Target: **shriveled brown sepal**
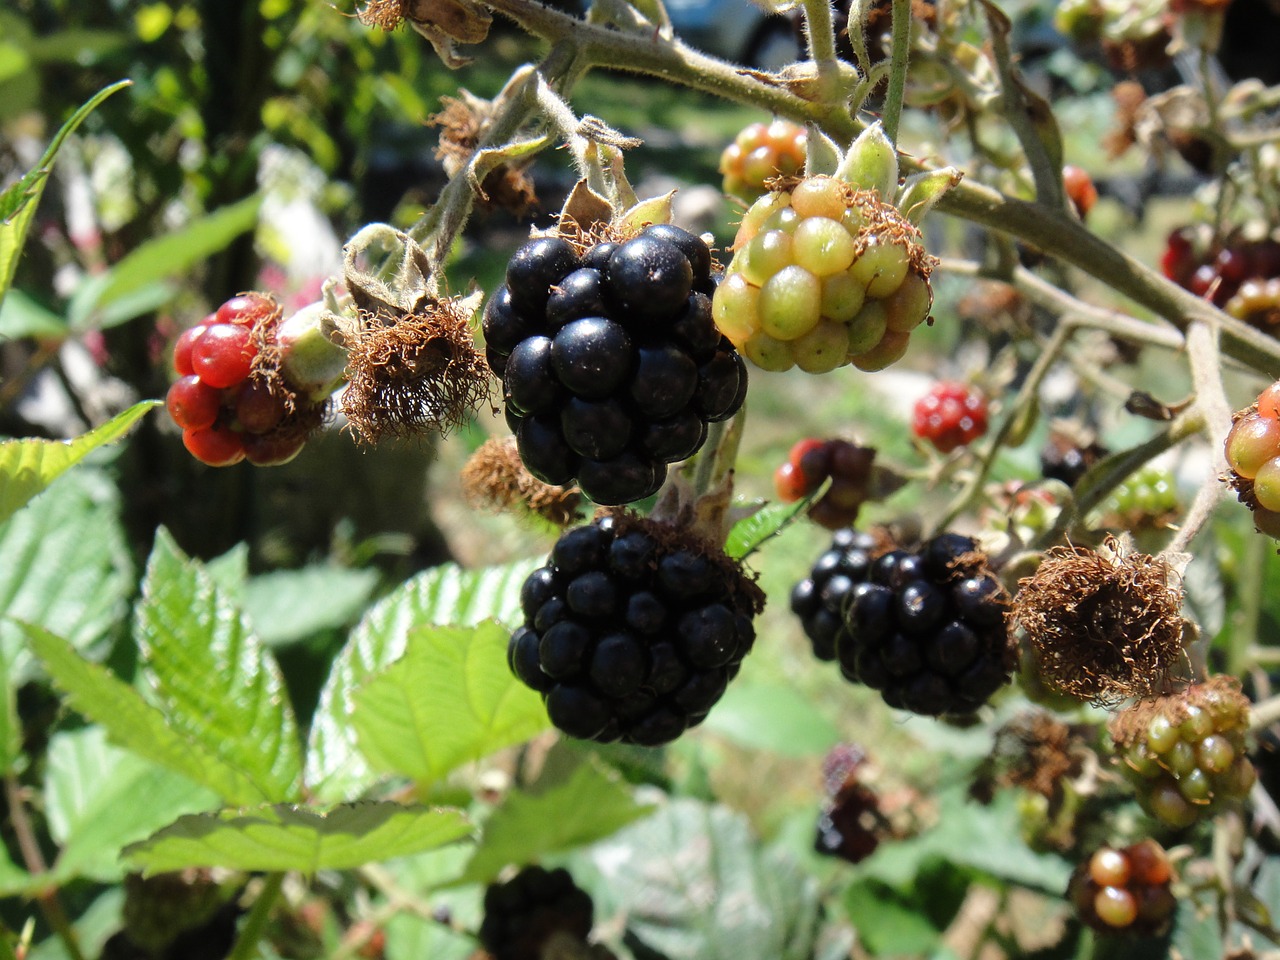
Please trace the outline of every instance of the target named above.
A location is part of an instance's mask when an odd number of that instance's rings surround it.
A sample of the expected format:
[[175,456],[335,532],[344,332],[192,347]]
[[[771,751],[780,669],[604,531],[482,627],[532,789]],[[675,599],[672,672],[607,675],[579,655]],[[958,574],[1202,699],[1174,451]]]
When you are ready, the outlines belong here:
[[547,484],[530,474],[520,458],[514,437],[490,438],[469,458],[461,473],[462,490],[468,502],[477,507],[505,511],[523,508],[557,526],[566,527],[579,521],[582,498],[578,488]]
[[1025,631],[1039,674],[1048,685],[1080,699],[1104,705],[1160,693],[1179,664],[1184,663],[1184,620],[1180,613],[1183,595],[1178,575],[1165,559],[1126,551],[1114,538],[1108,538],[1102,552],[1080,547],[1058,547],[1049,551],[1035,576],[1023,579],[1013,605],[1014,622]]
[[386,437],[407,438],[445,431],[463,425],[469,413],[480,406],[489,396],[491,374],[483,357],[476,349],[469,324],[470,314],[456,298],[426,299],[417,312],[404,315],[391,326],[378,323],[376,317],[361,313],[363,323],[350,346],[348,362],[349,382],[340,406],[362,441],[375,444]]
[[[441,127],[440,142],[435,153],[436,158],[441,160],[447,174],[452,178],[469,165],[491,122],[493,104],[461,89],[459,97],[441,96],[442,110],[428,118],[427,124]],[[525,171],[525,164],[501,163],[486,172],[480,182],[478,200],[487,207],[507,210],[523,216],[538,205],[538,201],[532,180]]]

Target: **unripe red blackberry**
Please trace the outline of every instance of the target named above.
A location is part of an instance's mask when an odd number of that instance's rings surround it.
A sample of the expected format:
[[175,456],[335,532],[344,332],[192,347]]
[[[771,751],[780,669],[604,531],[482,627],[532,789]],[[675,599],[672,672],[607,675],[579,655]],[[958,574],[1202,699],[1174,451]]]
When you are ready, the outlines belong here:
[[1111,725],[1112,737],[1124,771],[1134,785],[1139,802],[1150,815],[1174,828],[1186,828],[1227,805],[1245,798],[1257,777],[1246,751],[1245,739],[1248,726],[1248,702],[1233,679],[1219,676],[1179,694],[1140,703],[1118,715]]
[[1178,904],[1170,888],[1173,877],[1172,867],[1163,848],[1153,840],[1146,839],[1123,848],[1101,847],[1077,866],[1068,885],[1067,895],[1082,922],[1101,933],[1130,933],[1149,936],[1162,934],[1168,928]]
[[722,695],[754,641],[753,617],[764,604],[760,590],[721,552],[669,525],[628,516],[613,516],[568,531],[557,541],[546,565],[528,576],[520,594],[525,621],[511,638],[507,658],[514,675],[543,696],[552,724],[571,736],[603,742],[621,741],[650,746],[668,742],[702,721]]
[[811,520],[830,530],[838,530],[850,526],[855,522],[861,506],[868,498],[872,467],[876,452],[874,448],[862,447],[842,439],[822,440],[807,438],[794,444],[786,462],[775,471],[775,485],[779,498],[784,502],[792,502],[815,491],[829,478],[832,482],[825,494],[810,506],[808,514]]
[[[245,293],[232,298],[178,338],[173,349],[173,367],[178,376],[166,395],[166,406],[171,417],[182,430],[184,446],[198,459],[210,466],[229,466],[246,459],[256,466],[278,465],[293,459],[327,414],[327,395],[342,367],[343,352],[322,337],[305,308],[286,321],[274,299],[264,293]],[[307,368],[291,366],[295,354],[314,353],[310,340],[318,340],[327,360],[321,381],[314,383]]]
[[931,443],[940,453],[949,453],[960,446],[965,446],[986,433],[988,422],[988,407],[986,399],[980,391],[966,384],[946,381],[937,383],[914,405],[912,427],[914,435]]
[[563,237],[541,237],[524,244],[509,261],[505,282],[487,303],[483,323],[489,363],[503,381],[507,418],[517,437],[520,454],[530,473],[547,484],[564,485],[576,480],[583,493],[599,504],[630,503],[655,493],[666,479],[667,464],[692,456],[704,443],[708,423],[730,418],[742,405],[747,385],[746,367],[731,343],[719,334],[711,320],[711,254],[702,239],[673,226],[658,223],[627,242],[598,244],[581,254]]
[[505,883],[495,883],[486,888],[483,902],[485,914],[478,934],[481,944],[494,960],[543,960],[545,948],[557,937],[565,937],[585,946],[593,926],[594,908],[590,896],[576,885],[564,867],[550,870],[535,865],[526,867]]
[[723,191],[750,203],[768,190],[767,181],[779,177],[789,177],[799,173],[805,164],[807,136],[804,128],[785,120],[777,119],[768,124],[753,123],[737,134],[733,142],[722,152],[719,163],[719,172],[724,176]]
[[1280,537],[1280,382],[1265,389],[1252,406],[1238,413],[1225,441],[1225,455],[1230,471],[1225,478],[1240,500],[1253,510],[1256,529],[1275,537]]

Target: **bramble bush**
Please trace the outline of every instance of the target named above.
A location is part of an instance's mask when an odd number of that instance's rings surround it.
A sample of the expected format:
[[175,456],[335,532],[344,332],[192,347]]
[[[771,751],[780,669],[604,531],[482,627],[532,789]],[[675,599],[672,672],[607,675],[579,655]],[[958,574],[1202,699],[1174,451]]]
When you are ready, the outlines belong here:
[[[347,11],[280,2],[245,5],[152,4],[48,27],[63,5],[19,4],[0,43],[0,120],[55,106],[86,81],[96,89],[33,159],[15,160],[0,206],[0,448],[0,894],[0,958],[697,958],[1255,957],[1280,949],[1280,833],[1273,682],[1280,527],[1280,226],[1277,88],[1223,72],[1224,35],[1270,22],[1243,2],[1059,3],[784,0],[763,5],[802,38],[806,58],[776,71],[741,68],[683,43],[662,0],[595,0],[582,11],[531,0],[369,0]],[[421,120],[439,96],[439,190],[356,216],[331,268],[292,262],[356,201],[342,179],[377,181],[381,110]],[[684,101],[704,112],[721,182],[675,190],[638,166],[666,111]],[[537,51],[485,96],[442,84],[442,69],[507,59]],[[748,119],[718,140],[717,98]],[[137,87],[98,74],[123,62],[138,68]],[[637,96],[663,105],[633,132]],[[35,219],[59,185],[62,218]]]

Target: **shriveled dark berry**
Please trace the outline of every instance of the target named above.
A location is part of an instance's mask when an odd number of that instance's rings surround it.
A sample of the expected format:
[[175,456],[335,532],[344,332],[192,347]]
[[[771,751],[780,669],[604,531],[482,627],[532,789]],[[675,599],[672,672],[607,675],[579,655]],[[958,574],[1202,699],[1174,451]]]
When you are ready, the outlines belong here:
[[576,942],[584,954],[593,923],[594,913],[591,897],[577,886],[564,868],[548,870],[536,865],[526,867],[505,883],[495,883],[486,889],[483,900],[484,916],[478,934],[485,952],[495,960],[538,960],[551,943]]

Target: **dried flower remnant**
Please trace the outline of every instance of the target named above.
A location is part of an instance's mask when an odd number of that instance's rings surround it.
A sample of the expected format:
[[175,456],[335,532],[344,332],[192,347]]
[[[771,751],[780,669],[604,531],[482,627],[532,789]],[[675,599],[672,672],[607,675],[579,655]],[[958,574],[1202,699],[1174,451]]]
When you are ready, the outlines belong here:
[[[440,127],[440,142],[434,154],[450,177],[455,176],[470,163],[491,121],[492,104],[465,91],[461,89],[459,97],[441,96],[442,110],[427,119],[427,124]],[[479,187],[478,200],[487,207],[507,210],[519,216],[527,213],[539,204],[533,182],[521,165],[500,163],[486,173]]]
[[490,438],[469,458],[461,473],[462,489],[469,503],[477,507],[508,511],[521,507],[559,527],[569,526],[580,519],[581,494],[576,487],[547,484],[531,475],[520,460],[515,437]]
[[456,299],[427,300],[422,312],[406,315],[393,325],[382,325],[362,312],[363,323],[351,347],[348,364],[350,381],[342,399],[342,410],[363,442],[376,443],[385,437],[408,438],[457,427],[489,397],[490,375],[482,355],[474,347],[468,315]]
[[1035,576],[1022,580],[1013,608],[1014,622],[1025,631],[1039,672],[1047,684],[1080,699],[1106,705],[1158,693],[1184,658],[1183,642],[1182,591],[1177,575],[1165,559],[1127,551],[1117,540],[1108,537],[1102,552],[1073,546],[1050,549]]

